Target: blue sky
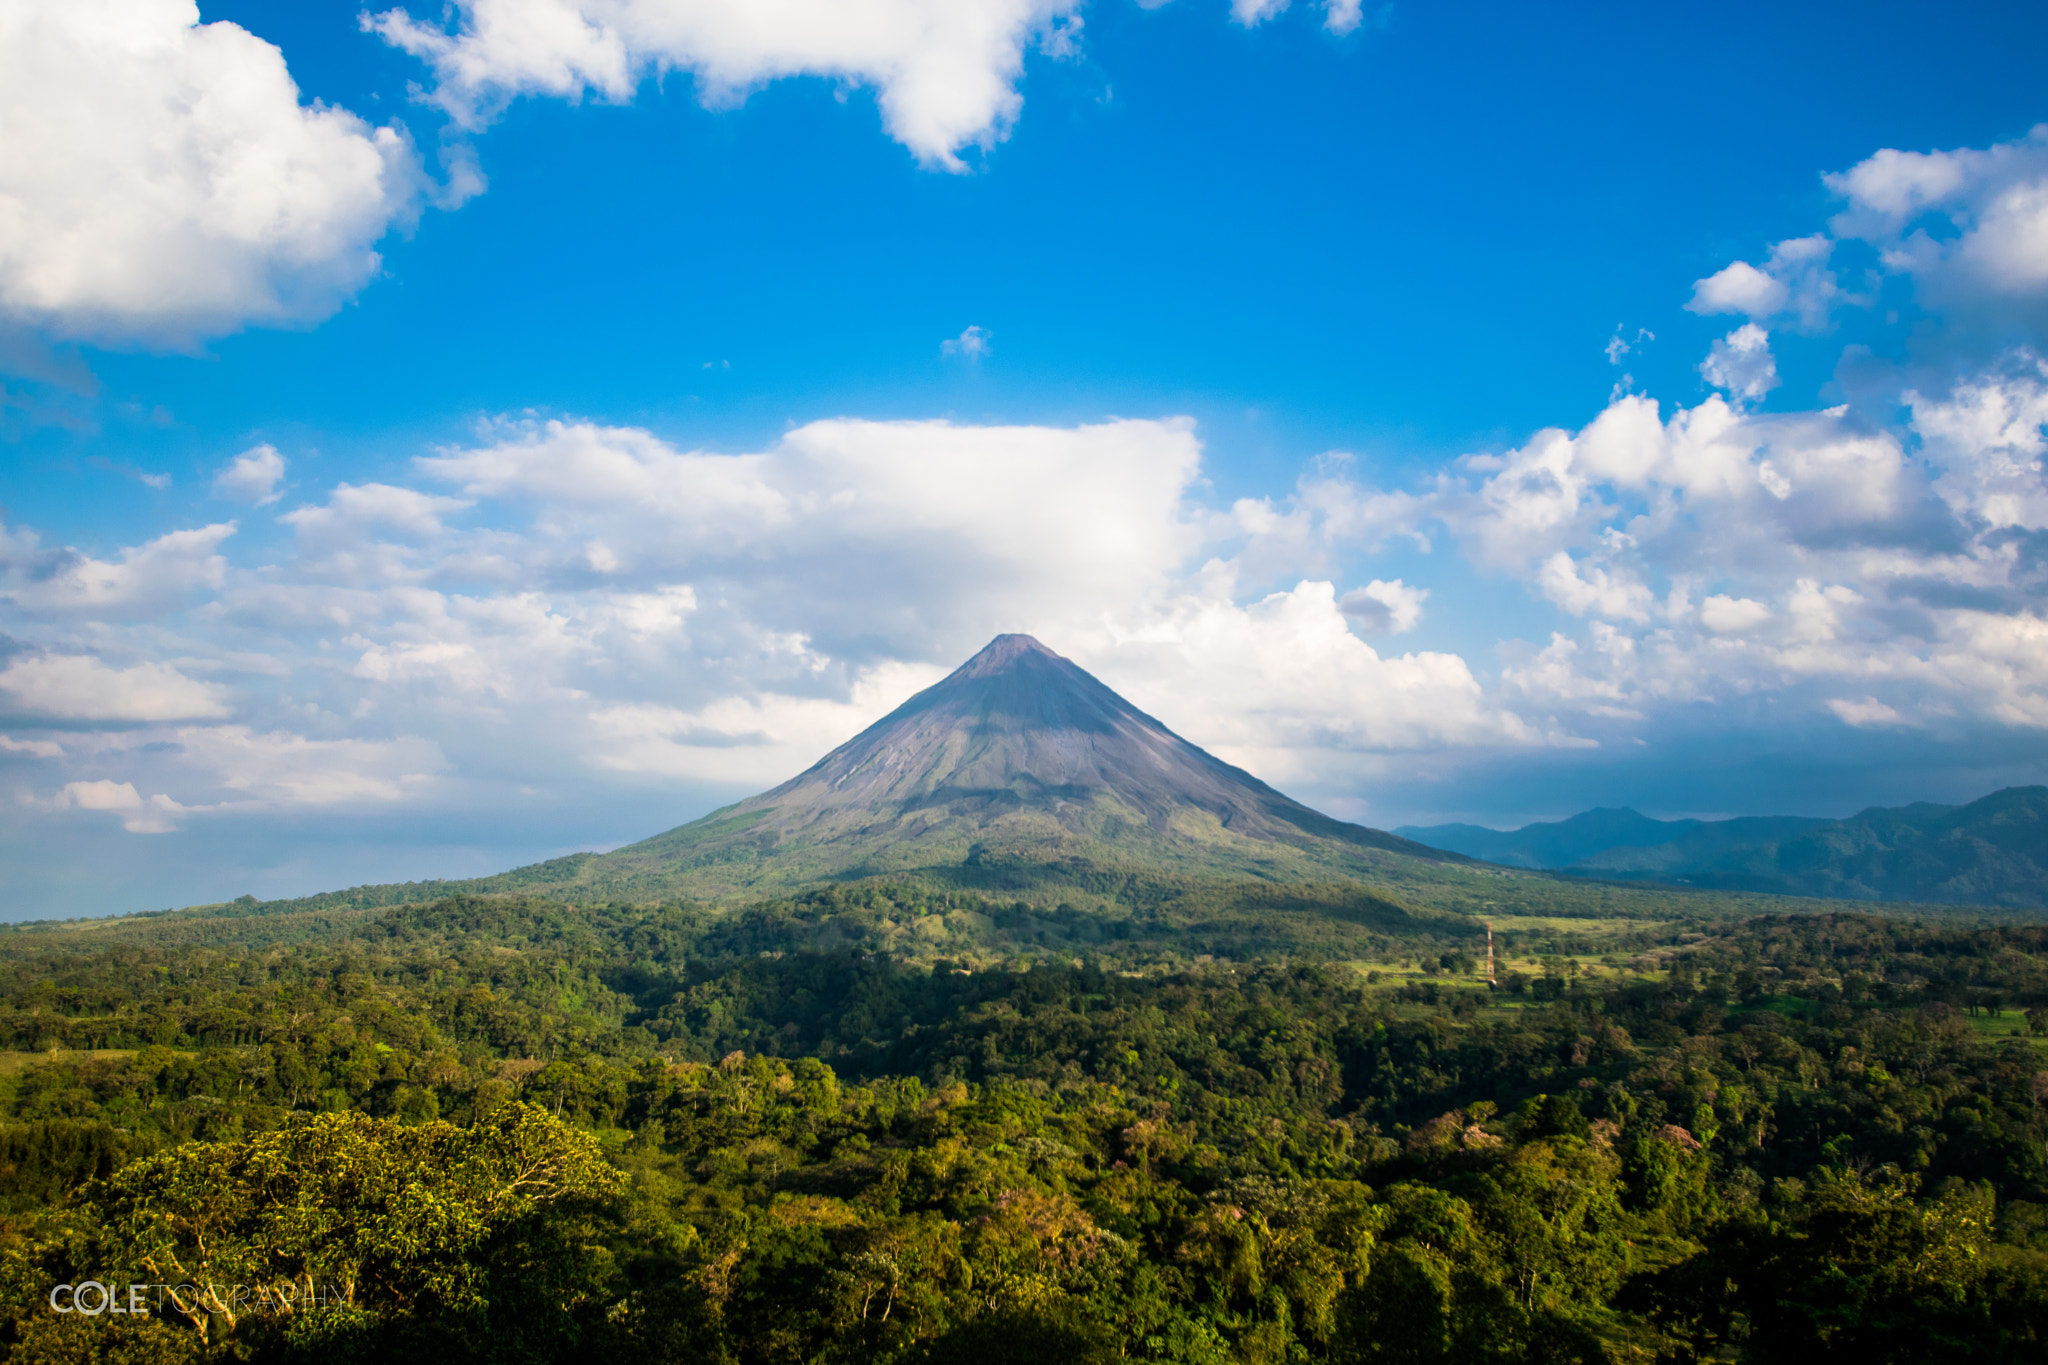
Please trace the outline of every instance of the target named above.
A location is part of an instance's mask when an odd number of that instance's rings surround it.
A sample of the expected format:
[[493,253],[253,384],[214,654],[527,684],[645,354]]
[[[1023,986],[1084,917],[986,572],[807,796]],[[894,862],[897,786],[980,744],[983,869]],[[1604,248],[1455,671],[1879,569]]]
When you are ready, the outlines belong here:
[[1013,0],[497,0],[367,14],[352,4],[28,3],[0,25],[0,853],[10,870],[0,915],[95,913],[501,867],[650,834],[789,775],[1004,629],[1032,630],[1189,736],[1332,812],[1369,823],[1550,819],[1598,803],[1672,814],[1829,813],[2048,780],[2048,489],[2040,465],[2048,400],[2048,112],[2037,77],[2048,17],[2021,5],[1677,9]]

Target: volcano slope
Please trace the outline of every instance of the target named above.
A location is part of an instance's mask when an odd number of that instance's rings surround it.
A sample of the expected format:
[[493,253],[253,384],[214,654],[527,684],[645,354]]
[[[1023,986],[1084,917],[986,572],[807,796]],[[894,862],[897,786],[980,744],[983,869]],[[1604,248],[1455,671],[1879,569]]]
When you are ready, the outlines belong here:
[[579,890],[703,900],[755,896],[824,883],[925,872],[957,884],[1050,880],[1092,884],[1130,874],[1280,883],[1383,880],[1401,871],[1474,866],[1471,860],[1320,814],[1178,736],[1077,666],[1025,634],[1001,635],[965,664],[788,782],[686,825],[605,855],[577,856],[508,874],[503,880],[525,891]]

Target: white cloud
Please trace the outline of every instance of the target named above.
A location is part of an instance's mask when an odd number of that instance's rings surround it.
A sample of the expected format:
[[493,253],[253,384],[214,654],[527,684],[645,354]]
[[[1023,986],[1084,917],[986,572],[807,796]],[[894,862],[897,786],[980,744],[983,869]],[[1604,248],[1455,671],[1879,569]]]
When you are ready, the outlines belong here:
[[188,601],[193,595],[223,585],[227,562],[217,549],[237,528],[231,521],[168,534],[123,551],[117,561],[98,560],[74,551],[39,552],[31,536],[11,543],[0,535],[0,584],[14,605],[40,615],[88,616],[99,620],[155,615]]
[[942,341],[940,348],[942,355],[959,358],[972,362],[985,358],[991,351],[991,334],[985,329],[977,325],[969,325],[958,337]]
[[[122,735],[80,736],[72,758],[87,771],[126,770],[136,775],[126,778],[93,778],[68,781],[43,804],[51,808],[115,813],[131,833],[167,833],[184,821],[295,811],[381,808],[429,794],[447,765],[437,745],[412,735],[384,741],[357,739],[322,740],[280,731],[262,731],[239,725],[154,728]],[[139,782],[185,793],[183,801],[165,792],[144,797]]]
[[1389,581],[1374,579],[1361,588],[1345,594],[1339,604],[1340,611],[1367,634],[1405,633],[1419,624],[1429,590],[1408,586],[1399,578]]
[[126,830],[136,833],[166,834],[176,828],[176,818],[185,809],[168,796],[160,794],[146,798],[139,795],[132,783],[101,780],[68,782],[50,803],[56,807],[119,814]]
[[2048,454],[2048,381],[2048,365],[2030,353],[2021,353],[2005,371],[1986,374],[1955,384],[1944,399],[1934,399],[1910,390],[1903,396],[1913,412],[1913,425],[1940,472],[1935,485],[1946,501],[1962,515],[1981,519],[1993,528],[2048,529],[2048,478],[2044,478],[2043,454]]
[[[1441,478],[1430,505],[1481,568],[1513,575],[1567,612],[1592,617],[1579,639],[1560,634],[1538,653],[1511,654],[1500,694],[1526,715],[1545,707],[1605,724],[1633,726],[1665,709],[1765,692],[1829,715],[1831,699],[1866,697],[1903,715],[1975,715],[2009,725],[2048,725],[2048,625],[2039,602],[2040,553],[2009,533],[2048,524],[2048,484],[2043,477],[2048,372],[2026,351],[1935,398],[1907,391],[1912,430],[1886,430],[1844,408],[1776,415],[1749,413],[1717,397],[1664,418],[1649,398],[1623,394],[1580,432],[1542,431],[1519,448],[1464,460],[1462,477]],[[1749,352],[1763,351],[1760,327]]]
[[904,640],[906,600],[932,635],[957,630],[965,620],[1019,619],[1059,608],[1081,610],[1155,589],[1199,544],[1200,532],[1184,499],[1199,470],[1199,445],[1187,421],[1116,421],[1073,428],[959,426],[944,422],[869,422],[840,419],[800,426],[761,454],[717,455],[680,451],[644,431],[560,422],[495,429],[496,443],[422,459],[422,472],[473,499],[544,508],[517,548],[529,575],[589,571],[588,545],[602,540],[621,589],[716,581],[727,601],[743,601],[762,625],[837,639],[879,631]]
[[676,71],[691,73],[701,100],[713,107],[740,103],[752,88],[783,77],[812,76],[874,88],[887,132],[927,164],[960,171],[962,147],[992,145],[1005,137],[1023,105],[1016,89],[1027,48],[1036,40],[1058,55],[1072,49],[1081,0],[463,0],[454,33],[393,8],[363,21],[388,41],[432,65],[438,82],[430,97],[463,127],[480,128],[520,95],[629,101],[643,79]]
[[1633,341],[1623,338],[1623,328],[1618,323],[1615,332],[1603,348],[1603,352],[1611,365],[1619,366],[1624,356],[1646,343],[1655,341],[1655,334],[1646,328],[1639,328]]
[[366,537],[373,529],[383,529],[411,537],[431,537],[443,530],[441,517],[469,506],[464,500],[428,494],[392,485],[376,483],[356,486],[341,482],[331,492],[325,507],[304,506],[278,518],[281,522],[293,526],[302,540],[325,547]]
[[1763,269],[1738,260],[1711,276],[1697,281],[1687,310],[1706,315],[1744,312],[1754,320],[1765,320],[1790,312],[1808,330],[1825,326],[1832,306],[1843,296],[1834,273],[1827,268],[1835,244],[1826,236],[1818,234],[1776,242]]
[[273,446],[263,443],[237,455],[217,472],[211,488],[216,497],[262,506],[276,502],[281,495],[277,488],[285,473],[286,461]]
[[1431,544],[1424,525],[1429,512],[1429,499],[1408,492],[1363,487],[1351,476],[1351,456],[1333,451],[1311,461],[1289,497],[1238,498],[1225,513],[1208,517],[1207,537],[1214,549],[1225,552],[1240,583],[1266,585],[1295,579],[1305,572],[1325,575],[1337,572],[1345,553],[1379,554],[1390,542],[1405,541],[1427,553]]
[[1513,747],[1574,742],[1568,737],[1530,724],[1490,699],[1462,657],[1429,650],[1385,658],[1349,629],[1332,583],[1310,580],[1243,606],[1234,601],[1227,573],[1212,571],[1152,611],[1127,612],[1092,632],[1081,625],[1042,636],[1181,733],[1268,780],[1317,788],[1348,785],[1360,755],[1445,747]]
[[[1473,457],[1464,462],[1468,471],[1487,474],[1477,488],[1447,475],[1440,479],[1433,509],[1464,538],[1469,554],[1485,568],[1503,568],[1523,564],[1577,538],[1581,526],[1599,510],[1586,504],[1591,485],[1577,458],[1576,443],[1563,431],[1544,430],[1504,457]],[[1640,400],[1625,397],[1609,412],[1631,412],[1640,407]],[[1651,403],[1648,420],[1654,427],[1657,412]]]
[[282,731],[262,732],[246,726],[181,727],[168,737],[180,748],[179,760],[232,797],[270,807],[331,807],[365,803],[381,804],[402,801],[433,780],[447,766],[437,744],[411,735],[388,740],[348,739],[323,740]]
[[317,574],[329,582],[367,585],[418,581],[446,562],[445,548],[438,544],[445,529],[443,518],[470,507],[467,501],[377,482],[358,486],[341,483],[331,490],[325,505],[304,505],[277,518],[295,531],[300,553]]
[[1231,12],[1233,20],[1240,25],[1248,27],[1254,26],[1285,11],[1289,6],[1291,0],[1231,0]]
[[1860,728],[1879,726],[1895,726],[1907,723],[1896,709],[1874,698],[1867,697],[1859,700],[1845,699],[1829,699],[1827,705],[1845,724]]
[[1825,177],[1830,188],[1848,203],[1830,227],[1838,237],[1866,240],[1879,248],[1887,268],[1912,275],[1928,301],[1949,308],[2014,298],[2038,301],[2048,289],[2048,123],[2020,139],[1988,148],[1915,153],[1886,148],[1843,173]]
[[228,710],[219,687],[193,680],[163,663],[141,663],[125,669],[111,667],[91,656],[41,655],[15,658],[0,674],[0,690],[11,694],[19,706],[32,713],[64,720],[140,722],[223,716]]
[[1577,616],[1596,615],[1639,622],[1647,622],[1654,598],[1649,588],[1626,571],[1575,562],[1570,553],[1560,550],[1544,561],[1537,580],[1545,597]]
[[1893,434],[1869,427],[1844,408],[1780,415],[1744,414],[1716,396],[1661,421],[1657,403],[1639,395],[1622,395],[1580,432],[1544,431],[1502,455],[1467,459],[1467,478],[1442,477],[1430,507],[1458,536],[1482,568],[1529,573],[1561,602],[1596,603],[1595,579],[1556,559],[1558,552],[1611,557],[1629,544],[1671,572],[1694,573],[1725,565],[1793,571],[1809,547],[1824,541],[1878,543],[1931,532],[1923,523],[1929,489]]
[[1393,17],[1394,7],[1391,3],[1380,4],[1369,13],[1364,9],[1363,0],[1327,0],[1324,27],[1333,34],[1340,36],[1347,35],[1363,28],[1370,30],[1387,27]]
[[1789,291],[1783,283],[1746,262],[1737,261],[1710,276],[1696,282],[1694,297],[1687,306],[1690,311],[1706,314],[1746,313],[1753,317],[1772,317],[1783,309],[1789,298]]
[[1708,383],[1725,390],[1741,402],[1755,402],[1780,384],[1776,366],[1768,344],[1768,332],[1754,323],[1748,323],[1712,344],[1708,358],[1698,368]]
[[949,671],[943,665],[891,662],[861,671],[844,698],[796,696],[774,692],[723,697],[691,710],[653,702],[621,703],[598,708],[588,717],[596,737],[592,760],[599,768],[741,784],[764,783],[763,773],[794,774]]
[[1709,630],[1724,635],[1747,633],[1771,619],[1772,612],[1763,602],[1717,594],[1708,597],[1700,606],[1700,620]]
[[378,238],[417,212],[424,182],[416,154],[400,131],[372,128],[344,109],[302,103],[279,50],[230,22],[203,23],[191,0],[13,0],[0,8],[0,257],[0,309],[65,338],[179,348],[246,326],[313,323],[329,315],[376,274]]

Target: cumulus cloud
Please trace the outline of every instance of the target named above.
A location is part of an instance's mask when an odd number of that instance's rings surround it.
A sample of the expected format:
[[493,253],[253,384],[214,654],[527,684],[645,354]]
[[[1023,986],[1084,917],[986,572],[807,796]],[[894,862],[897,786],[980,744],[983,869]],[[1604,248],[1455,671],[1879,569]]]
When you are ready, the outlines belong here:
[[1775,362],[1770,350],[1768,332],[1754,323],[1748,323],[1713,343],[1708,357],[1698,368],[1707,382],[1726,391],[1739,402],[1756,402],[1780,384]]
[[1746,262],[1737,261],[1710,276],[1696,282],[1694,296],[1687,306],[1690,311],[1706,314],[1746,313],[1754,317],[1772,317],[1784,308],[1789,297],[1789,291],[1785,284]]
[[1867,306],[1875,295],[1845,292],[1831,266],[1838,246],[1845,242],[1875,253],[1878,270],[1911,281],[1920,305],[1943,313],[1941,341],[1948,342],[1980,318],[2040,326],[2048,316],[2048,123],[2016,140],[1991,146],[1922,152],[1883,149],[1846,170],[1821,177],[1843,205],[1825,231],[1773,244],[1762,267],[1740,260],[1697,282],[1688,309],[1703,314],[1745,313],[1757,324],[1783,318],[1810,332],[1822,328],[1839,306]]
[[[1367,12],[1362,0],[1325,0],[1323,27],[1331,33],[1341,37],[1364,29],[1383,28],[1390,22],[1393,12],[1392,4],[1382,4]],[[1231,13],[1233,21],[1244,27],[1254,27],[1287,11],[1292,0],[1231,0]],[[1166,0],[1139,0],[1147,7],[1163,4]]]
[[432,536],[442,530],[441,518],[468,505],[464,500],[421,493],[415,490],[384,484],[351,485],[344,482],[334,487],[325,506],[305,506],[279,517],[280,521],[295,528],[301,540],[323,547],[362,539],[376,529],[414,537]]
[[1542,563],[1538,581],[1544,596],[1577,617],[1597,614],[1604,617],[1639,622],[1648,621],[1653,598],[1649,588],[1625,571],[1576,562],[1569,552],[1560,550]]
[[[1910,538],[1953,539],[1954,523],[1928,519],[1933,493],[1894,433],[1870,426],[1845,408],[1779,415],[1745,414],[1716,396],[1662,419],[1658,403],[1641,395],[1622,395],[1580,432],[1546,431],[1502,455],[1467,459],[1461,476],[1441,479],[1430,508],[1460,537],[1477,563],[1563,586],[1568,576],[1594,581],[1555,558],[1558,553],[1656,560],[1675,572],[1695,574],[1730,565],[1754,571],[1796,568],[1806,555],[1828,546],[1876,546]],[[1581,599],[1591,606],[1640,598],[1596,594]]]
[[65,784],[51,803],[55,807],[114,813],[121,817],[124,828],[132,833],[167,834],[176,828],[176,817],[184,808],[165,794],[143,798],[131,783],[100,779],[91,781],[76,781]]
[[1762,269],[1740,260],[1697,282],[1687,310],[1706,315],[1742,313],[1760,321],[1791,313],[1805,328],[1816,329],[1826,324],[1832,307],[1843,296],[1835,274],[1827,268],[1835,244],[1826,236],[1818,234],[1775,243]]
[[1717,634],[1727,635],[1747,633],[1772,618],[1771,609],[1763,603],[1745,598],[1737,598],[1724,594],[1715,594],[1707,598],[1700,606],[1700,621],[1707,629]]
[[712,107],[734,105],[762,83],[791,76],[813,76],[873,88],[888,133],[928,165],[962,171],[961,149],[1002,141],[1022,108],[1017,86],[1027,49],[1036,41],[1059,55],[1073,49],[1081,0],[557,0],[466,0],[456,8],[453,32],[394,8],[364,19],[365,26],[431,66],[437,79],[430,98],[462,127],[481,128],[515,98],[530,95],[629,101],[643,80],[680,70],[693,76],[700,99]]
[[1272,585],[1305,572],[1323,576],[1337,572],[1346,554],[1379,554],[1391,543],[1405,543],[1427,553],[1431,541],[1425,526],[1430,510],[1429,498],[1405,490],[1371,487],[1356,480],[1350,455],[1331,451],[1312,461],[1289,495],[1238,498],[1226,512],[1206,517],[1205,535],[1219,551],[1226,553],[1237,581],[1245,585]]
[[1885,268],[1912,276],[1925,301],[1944,308],[1972,308],[2018,302],[2037,308],[2048,295],[2048,123],[2017,140],[1983,149],[1960,149],[1923,153],[1883,149],[1846,171],[1825,177],[1827,186],[1846,201],[1846,208],[1829,225],[1837,237],[1862,240],[1879,248]]
[[[756,453],[711,454],[680,448],[646,431],[576,422],[486,424],[475,443],[422,456],[407,484],[342,484],[283,516],[297,553],[226,580],[202,609],[162,608],[217,640],[203,666],[243,678],[236,690],[189,676],[198,662],[121,675],[187,700],[73,702],[72,718],[124,719],[135,731],[66,732],[55,781],[129,783],[136,802],[95,787],[98,809],[157,824],[316,807],[455,800],[462,792],[582,788],[622,777],[743,788],[781,780],[940,675],[1002,628],[1035,632],[1191,735],[1276,777],[1332,781],[1361,756],[1442,745],[1516,747],[1577,741],[1498,706],[1461,656],[1440,651],[1379,652],[1360,636],[1417,629],[1429,589],[1404,578],[1371,578],[1347,594],[1329,573],[1309,574],[1345,537],[1412,535],[1419,498],[1358,487],[1341,456],[1318,460],[1292,495],[1219,510],[1201,505],[1201,444],[1188,420],[1119,420],[1068,428],[837,420],[800,426]],[[46,654],[27,654],[0,683],[43,705],[113,691],[105,665],[81,657],[58,679]],[[131,644],[161,637],[160,623],[122,627]]]
[[1152,612],[1092,632],[1076,628],[1048,637],[1165,722],[1226,758],[1276,782],[1322,787],[1355,771],[1362,755],[1447,747],[1497,748],[1580,743],[1569,734],[1531,724],[1490,697],[1461,656],[1431,650],[1385,657],[1349,629],[1332,583],[1310,580],[1242,606],[1235,601],[1227,577],[1213,572]]
[[[747,601],[753,619],[776,631],[804,631],[835,642],[882,633],[907,643],[907,631],[946,637],[969,620],[1038,615],[1056,603],[1095,603],[1155,589],[1198,544],[1200,531],[1183,500],[1200,467],[1200,447],[1189,421],[1119,421],[1073,428],[960,426],[945,422],[873,422],[841,419],[803,425],[765,452],[725,456],[679,450],[645,431],[562,421],[495,429],[491,443],[421,459],[420,472],[474,500],[545,508],[515,550],[532,572],[570,583],[589,575],[591,543],[603,542],[607,577],[621,586],[716,582],[726,599]],[[901,603],[913,591],[919,604],[912,619]]]
[[1414,629],[1421,619],[1429,590],[1410,586],[1398,578],[1390,581],[1374,579],[1363,587],[1344,594],[1339,604],[1341,612],[1366,634],[1398,634]]
[[213,495],[224,499],[263,506],[276,502],[282,496],[278,489],[286,468],[286,460],[273,446],[263,443],[237,455],[216,473],[212,486]]
[[63,720],[146,722],[227,715],[229,710],[219,687],[191,679],[163,663],[142,663],[126,668],[114,668],[91,656],[41,655],[15,658],[0,674],[0,692],[8,693],[19,707],[30,713]]
[[217,549],[237,528],[230,522],[170,533],[121,552],[117,560],[100,560],[71,549],[43,551],[33,536],[9,537],[0,529],[0,595],[17,607],[43,616],[88,616],[96,618],[135,618],[151,616],[223,584],[227,562]]
[[1913,716],[1973,716],[2032,727],[2048,718],[2048,625],[2041,608],[2044,571],[2029,535],[2048,517],[2041,459],[2048,408],[2040,361],[2024,352],[1941,396],[1904,394],[1914,419],[1903,431],[1876,425],[1845,407],[1783,414],[1753,414],[1718,397],[1664,415],[1648,397],[1624,394],[1579,432],[1547,431],[1504,453],[1473,458],[1440,480],[1429,506],[1483,568],[1517,577],[1565,612],[1589,618],[1583,633],[1557,633],[1541,650],[1509,656],[1501,691],[1521,712],[1634,724],[1667,708],[1766,693],[1861,726],[1918,723]]
[[[1521,576],[1562,608],[1592,617],[1586,631],[1510,663],[1502,685],[1525,706],[1621,717],[1712,698],[1768,693],[1858,728],[1927,727],[1961,717],[2034,728],[2048,720],[2047,541],[2048,376],[2036,333],[2048,317],[2048,125],[2011,144],[1927,153],[1883,150],[1825,182],[1845,202],[1826,232],[1778,242],[1760,267],[1741,261],[1697,283],[1689,307],[1698,313],[1747,313],[1752,320],[1715,344],[1700,372],[1726,394],[1663,419],[1647,399],[1623,395],[1579,433],[1543,432],[1513,451],[1466,461],[1464,476],[1441,483],[1435,507],[1480,563]],[[1748,409],[1779,382],[1764,323],[1777,318],[1812,332],[1836,309],[1870,302],[1839,287],[1831,266],[1843,244],[1875,249],[1879,268],[1909,283],[1921,312],[1919,381],[1854,411],[1847,407],[1764,416]]]
[[401,131],[371,127],[344,109],[302,102],[279,50],[230,22],[203,23],[191,0],[16,0],[0,9],[0,211],[0,310],[66,338],[178,348],[249,325],[296,325],[324,319],[373,277],[380,265],[374,243],[418,212],[425,183],[417,155]]
[[439,560],[423,558],[419,551],[432,548],[444,530],[444,518],[469,506],[467,501],[376,482],[359,486],[342,483],[331,490],[324,505],[302,505],[277,519],[294,530],[302,557],[319,563],[318,573],[328,582],[367,585],[416,581],[427,575]]
[[1949,505],[1963,516],[1980,518],[1992,528],[2048,529],[2048,479],[2044,479],[2043,455],[2048,452],[2048,364],[2024,350],[1999,369],[1956,383],[1946,395],[1935,399],[1910,390],[1903,396],[1913,412],[1913,426],[1939,473],[1935,485]]

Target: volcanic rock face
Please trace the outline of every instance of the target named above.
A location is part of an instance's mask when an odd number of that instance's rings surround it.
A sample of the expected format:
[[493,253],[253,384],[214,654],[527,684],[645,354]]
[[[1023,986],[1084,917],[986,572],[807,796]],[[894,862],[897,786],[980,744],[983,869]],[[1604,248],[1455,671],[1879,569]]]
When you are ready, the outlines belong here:
[[1011,634],[998,638],[945,680],[918,695],[794,780],[740,805],[739,810],[774,807],[773,827],[793,830],[843,814],[909,816],[926,810],[996,815],[1032,806],[1058,815],[1067,807],[1110,802],[1162,829],[1187,810],[1208,812],[1220,825],[1260,839],[1278,833],[1269,807],[1302,809],[1248,775],[1176,736],[1087,673],[1028,636]]
[[1078,857],[1209,875],[1299,879],[1360,871],[1366,849],[1443,861],[1444,853],[1318,814],[1177,736],[1084,671],[1027,635],[999,636],[974,658],[787,783],[693,823],[604,857],[615,868],[671,873],[703,886],[704,894],[1001,857],[1042,860]]

